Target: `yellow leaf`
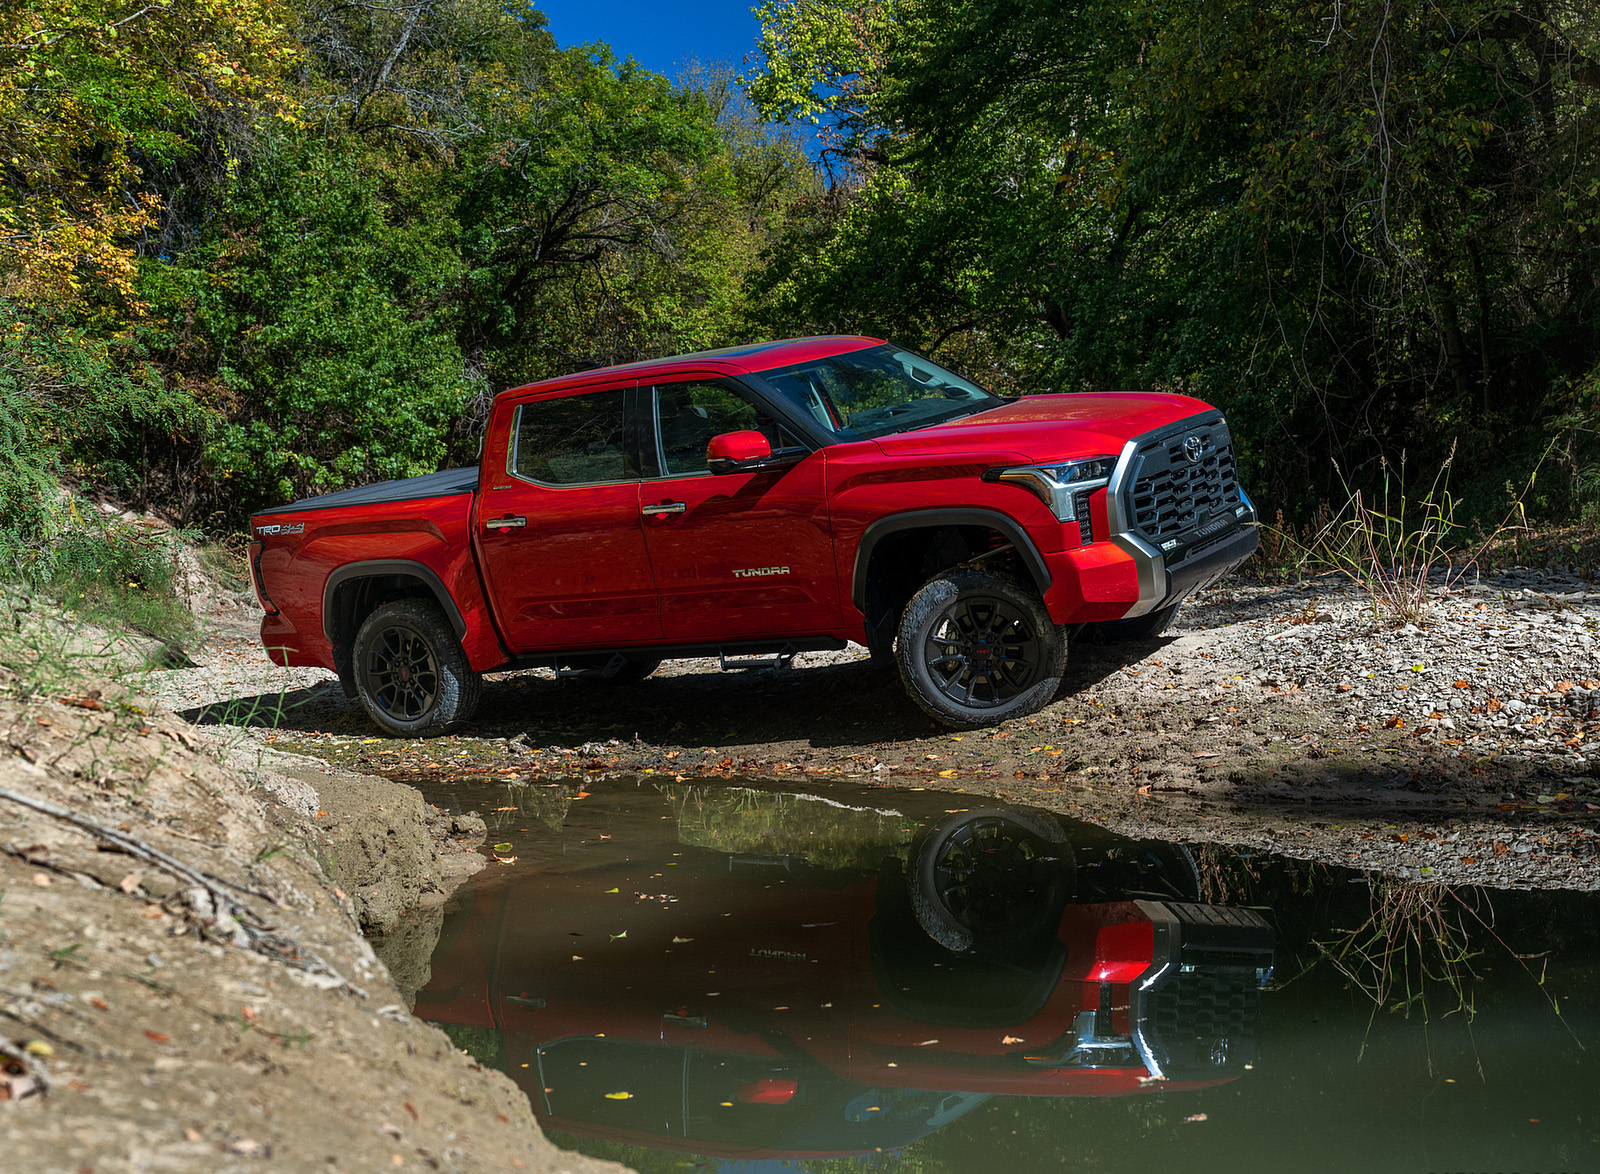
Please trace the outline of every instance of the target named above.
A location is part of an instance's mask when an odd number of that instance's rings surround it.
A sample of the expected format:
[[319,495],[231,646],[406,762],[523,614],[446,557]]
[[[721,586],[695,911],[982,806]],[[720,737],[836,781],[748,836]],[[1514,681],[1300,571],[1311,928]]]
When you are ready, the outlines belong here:
[[606,1099],[617,1100],[623,1100],[632,1099],[633,1095],[631,1092],[623,1091],[604,1093]]

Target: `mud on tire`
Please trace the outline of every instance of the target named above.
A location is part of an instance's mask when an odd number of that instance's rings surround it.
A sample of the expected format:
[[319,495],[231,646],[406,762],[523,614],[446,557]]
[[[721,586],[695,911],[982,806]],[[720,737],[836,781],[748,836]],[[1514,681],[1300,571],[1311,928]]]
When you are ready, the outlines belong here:
[[352,665],[358,696],[369,715],[385,732],[402,737],[426,737],[440,734],[452,724],[470,718],[481,697],[481,678],[469,665],[457,638],[438,606],[421,599],[404,599],[381,605],[368,616],[359,629],[353,646]]
[[937,721],[955,728],[977,728],[1038,711],[1051,701],[1058,690],[1067,655],[1066,635],[1053,623],[1036,592],[1011,578],[982,571],[960,569],[929,580],[912,598],[902,615],[895,652],[903,681],[911,698]]

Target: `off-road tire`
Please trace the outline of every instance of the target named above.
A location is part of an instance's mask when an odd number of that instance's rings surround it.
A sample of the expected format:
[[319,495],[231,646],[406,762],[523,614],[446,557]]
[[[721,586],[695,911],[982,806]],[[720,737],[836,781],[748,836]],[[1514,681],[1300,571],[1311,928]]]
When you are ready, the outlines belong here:
[[907,605],[899,626],[896,654],[902,680],[911,698],[938,722],[954,728],[978,728],[1036,712],[1055,698],[1068,654],[1065,633],[1053,623],[1036,592],[1013,579],[984,571],[958,570],[942,574],[922,586]]
[[439,607],[427,600],[405,599],[380,605],[361,624],[352,649],[352,667],[358,695],[365,710],[386,733],[402,737],[428,737],[438,735],[452,725],[470,718],[479,703],[482,687],[480,675],[472,670],[454,633]]
[[1075,860],[1064,830],[1050,815],[1006,809],[980,809],[958,814],[923,832],[913,844],[908,871],[911,906],[919,926],[935,941],[952,952],[1006,955],[1022,952],[1055,935],[1064,906],[1075,885]]

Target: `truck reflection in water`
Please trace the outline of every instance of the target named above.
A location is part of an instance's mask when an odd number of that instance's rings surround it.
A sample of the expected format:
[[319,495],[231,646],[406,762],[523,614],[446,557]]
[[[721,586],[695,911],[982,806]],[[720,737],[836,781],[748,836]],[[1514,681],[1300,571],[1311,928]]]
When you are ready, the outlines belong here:
[[1273,964],[1273,931],[1254,911],[1202,903],[1195,862],[1181,846],[1129,840],[1040,811],[991,807],[931,819],[910,844],[885,844],[878,868],[819,868],[794,858],[741,855],[629,835],[627,827],[665,829],[661,816],[607,822],[612,838],[573,829],[548,861],[477,889],[449,919],[415,1012],[425,1019],[492,1030],[499,1038],[499,1064],[522,1084],[545,1128],[721,1158],[814,1158],[892,1150],[931,1132],[997,1094],[1101,1097],[1206,1087],[1236,1078],[1253,1060],[1259,992]]

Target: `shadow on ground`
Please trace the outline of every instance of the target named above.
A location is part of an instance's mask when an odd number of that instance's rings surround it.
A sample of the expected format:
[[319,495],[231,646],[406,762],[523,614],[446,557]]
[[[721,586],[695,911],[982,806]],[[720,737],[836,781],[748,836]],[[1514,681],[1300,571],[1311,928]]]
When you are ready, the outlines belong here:
[[[548,673],[528,672],[487,677],[478,713],[468,725],[452,732],[456,737],[492,739],[523,735],[536,744],[559,744],[618,738],[677,745],[753,745],[797,741],[822,749],[918,738],[941,731],[907,696],[897,676],[874,669],[865,659],[848,663],[725,672],[713,671],[654,677],[630,686],[587,677],[552,678]],[[358,701],[345,698],[337,683],[331,681],[313,688],[237,697],[181,711],[179,716],[196,725],[236,725],[298,733],[375,733]],[[1063,681],[1063,695],[1089,688],[1166,643],[1156,640],[1113,646],[1075,645]]]

